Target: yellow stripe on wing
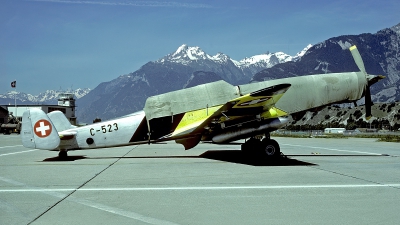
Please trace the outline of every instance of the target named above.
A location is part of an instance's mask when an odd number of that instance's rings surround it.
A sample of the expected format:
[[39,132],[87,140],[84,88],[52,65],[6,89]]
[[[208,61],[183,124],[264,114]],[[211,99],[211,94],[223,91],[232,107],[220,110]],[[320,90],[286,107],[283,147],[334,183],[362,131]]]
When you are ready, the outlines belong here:
[[171,136],[172,137],[180,136],[191,133],[194,130],[211,116],[219,109],[220,109],[222,105],[218,105],[220,106],[209,107],[211,108],[205,108],[198,110],[192,111],[185,113],[185,114],[176,128],[172,133]]
[[280,117],[288,115],[287,112],[284,111],[278,108],[274,107],[270,108],[270,109],[266,111],[261,114],[261,117],[265,119],[274,118]]

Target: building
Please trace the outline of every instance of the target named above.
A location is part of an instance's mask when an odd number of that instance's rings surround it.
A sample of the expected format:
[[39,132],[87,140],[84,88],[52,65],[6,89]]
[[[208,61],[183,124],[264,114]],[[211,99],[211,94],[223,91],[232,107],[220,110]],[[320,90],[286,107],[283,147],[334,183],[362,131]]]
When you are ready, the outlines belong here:
[[[64,93],[59,95],[58,100],[58,104],[56,105],[16,105],[18,106],[10,105],[5,105],[0,107],[4,109],[10,113],[10,112],[21,121],[22,120],[22,116],[25,111],[29,109],[35,108],[43,110],[45,113],[49,113],[57,110],[63,112],[64,114],[71,123],[72,125],[76,125],[77,120],[75,114],[75,101],[74,94],[68,93]],[[0,121],[2,117],[2,112],[0,108]],[[8,118],[8,115],[5,117]]]
[[346,131],[346,129],[344,128],[325,128],[324,133],[329,133],[344,134],[342,133]]
[[0,124],[7,123],[8,119],[8,115],[9,117],[7,109],[4,107],[0,107]]

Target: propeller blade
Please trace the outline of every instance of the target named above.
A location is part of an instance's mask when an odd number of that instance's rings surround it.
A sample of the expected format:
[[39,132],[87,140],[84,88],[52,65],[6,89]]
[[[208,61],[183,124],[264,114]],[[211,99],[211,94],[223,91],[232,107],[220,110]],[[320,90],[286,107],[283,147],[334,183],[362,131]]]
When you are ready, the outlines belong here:
[[368,120],[372,117],[371,108],[373,104],[371,99],[371,95],[369,85],[367,85],[365,91],[365,99],[366,115],[366,120]]
[[[367,79],[367,75],[363,61],[359,52],[356,46],[355,45],[349,48],[349,50],[350,50],[354,60],[360,71],[365,74],[365,78]],[[373,102],[372,104],[370,89],[369,85],[368,80],[366,82],[364,94],[365,98],[366,116],[365,116],[367,121],[368,120],[372,117],[371,109]]]
[[349,48],[349,50],[350,50],[355,62],[362,73],[366,74],[366,72],[364,64],[360,54],[356,46],[355,45]]

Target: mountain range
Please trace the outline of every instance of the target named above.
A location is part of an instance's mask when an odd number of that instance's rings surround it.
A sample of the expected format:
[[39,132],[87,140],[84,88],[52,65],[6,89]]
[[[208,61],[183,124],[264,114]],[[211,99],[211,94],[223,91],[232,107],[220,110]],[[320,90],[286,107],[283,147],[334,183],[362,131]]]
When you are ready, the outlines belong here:
[[58,95],[61,93],[72,93],[75,95],[76,99],[78,99],[84,96],[92,90],[88,88],[77,88],[79,89],[65,91],[59,90],[48,90],[44,92],[37,95],[34,95],[21,92],[10,91],[4,94],[0,94],[0,105],[14,105],[16,99],[17,104],[21,105],[46,104],[57,104]]
[[392,102],[400,100],[400,54],[399,50],[400,38],[400,24],[392,27],[381,30],[374,34],[368,33],[357,35],[346,35],[332,38],[313,45],[309,45],[295,56],[291,56],[282,52],[262,54],[237,61],[222,53],[210,56],[198,47],[192,47],[185,45],[180,46],[177,50],[155,61],[148,62],[136,71],[119,77],[111,81],[102,83],[87,95],[78,100],[79,109],[77,115],[80,121],[90,122],[95,118],[108,119],[137,111],[142,110],[147,97],[222,79],[234,85],[280,78],[316,74],[359,71],[348,49],[351,45],[356,45],[362,55],[367,72],[371,74],[387,76],[384,80],[370,87],[374,101],[383,102]]
[[80,122],[90,122],[95,118],[108,119],[120,116],[137,111],[142,110],[147,97],[218,80],[224,80],[234,85],[248,83],[254,74],[262,70],[284,62],[299,60],[311,45],[307,46],[304,50],[293,56],[288,55],[282,52],[261,54],[238,61],[231,59],[228,55],[221,53],[212,56],[204,52],[201,48],[182,45],[175,51],[155,61],[148,62],[136,71],[119,77],[108,82],[103,82],[94,89],[87,95],[77,101],[79,107],[77,111],[77,116]]
[[[383,29],[374,34],[368,33],[357,35],[345,35],[331,38],[316,44],[307,46],[293,57],[282,52],[260,54],[237,61],[222,52],[212,56],[204,52],[201,48],[182,45],[175,51],[155,61],[150,61],[135,71],[118,77],[110,81],[101,83],[95,88],[89,92],[82,91],[82,95],[77,94],[77,117],[80,122],[91,122],[94,118],[109,119],[142,110],[146,99],[151,96],[223,79],[233,85],[281,78],[314,74],[359,71],[348,49],[351,45],[357,45],[365,64],[366,70],[369,74],[383,75],[387,78],[372,86],[371,90],[374,102],[394,102],[400,100],[400,54],[399,50],[400,40],[400,24],[392,27]],[[22,93],[17,95],[17,99],[21,99],[21,103],[29,102],[45,102],[52,97],[42,97],[44,96],[55,96],[50,93],[37,96],[33,98],[26,94],[24,98]],[[8,94],[0,96],[0,104],[13,104],[15,96]],[[9,102],[4,103],[3,99]]]

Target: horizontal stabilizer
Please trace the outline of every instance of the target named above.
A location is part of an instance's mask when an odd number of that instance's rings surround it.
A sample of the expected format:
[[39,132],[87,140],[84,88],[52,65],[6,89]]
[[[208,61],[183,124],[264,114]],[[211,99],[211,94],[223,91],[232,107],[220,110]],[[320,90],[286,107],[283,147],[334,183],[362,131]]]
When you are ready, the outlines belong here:
[[69,120],[68,120],[64,114],[60,111],[53,111],[47,114],[50,119],[56,128],[58,132],[59,132],[70,129],[77,127],[72,125],[71,124]]
[[59,132],[59,136],[61,140],[69,140],[73,138],[77,135],[77,132],[69,131],[65,132],[67,131],[61,131],[63,132]]

